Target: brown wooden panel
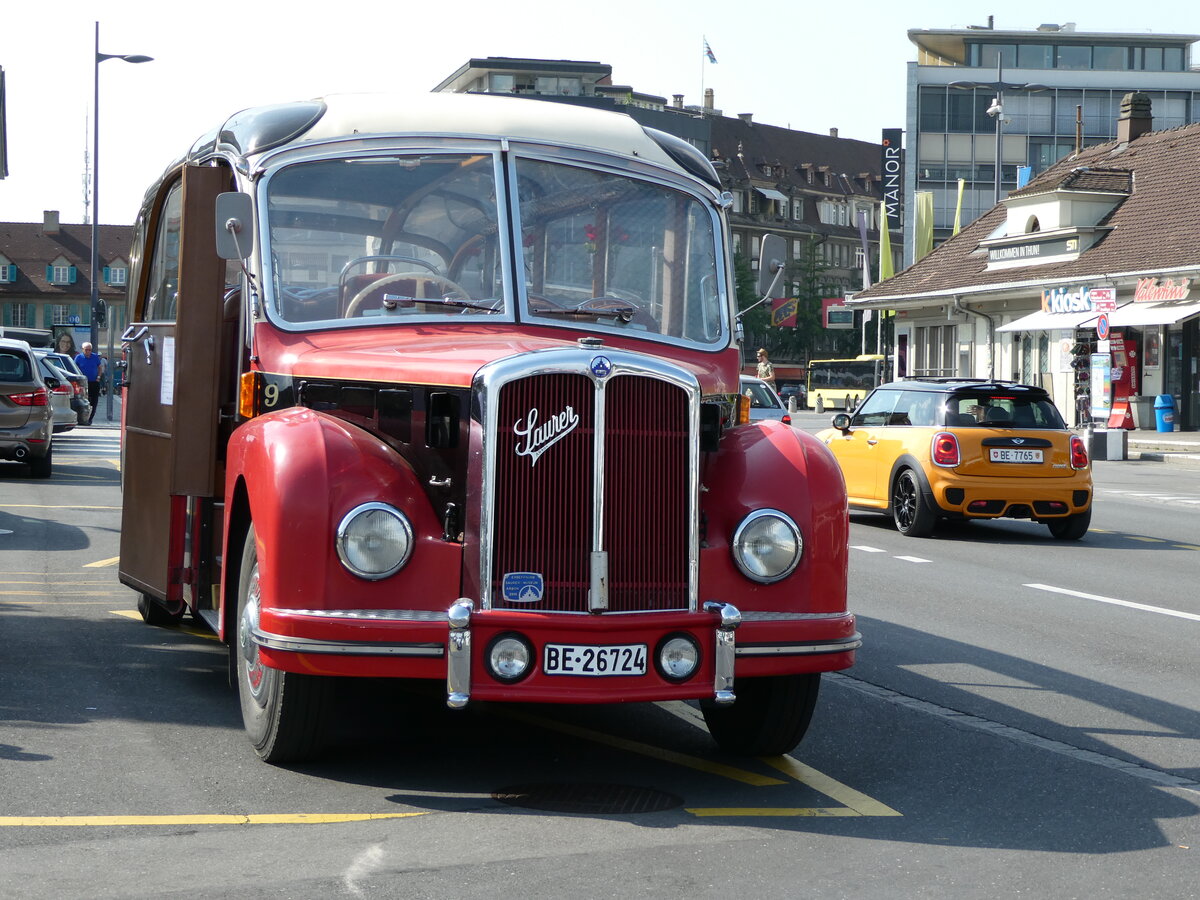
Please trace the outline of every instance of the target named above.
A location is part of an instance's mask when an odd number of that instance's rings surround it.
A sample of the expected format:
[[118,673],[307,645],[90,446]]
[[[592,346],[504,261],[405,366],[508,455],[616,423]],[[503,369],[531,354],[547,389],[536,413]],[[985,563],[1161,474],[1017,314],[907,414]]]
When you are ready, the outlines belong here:
[[215,196],[230,189],[230,175],[226,168],[206,166],[186,166],[183,177],[183,225],[180,242],[180,283],[175,351],[175,431],[172,449],[171,494],[213,497],[224,487],[216,482],[219,387],[220,340],[223,308],[225,262],[217,256],[215,242]]

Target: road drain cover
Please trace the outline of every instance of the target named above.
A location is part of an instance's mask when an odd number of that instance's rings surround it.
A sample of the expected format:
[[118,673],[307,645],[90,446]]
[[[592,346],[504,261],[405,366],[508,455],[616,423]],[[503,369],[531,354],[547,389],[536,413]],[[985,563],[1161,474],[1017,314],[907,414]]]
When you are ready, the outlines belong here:
[[511,806],[542,811],[587,814],[636,814],[662,811],[682,806],[682,798],[666,792],[644,787],[601,783],[547,783],[515,785],[499,789],[492,794],[494,799]]

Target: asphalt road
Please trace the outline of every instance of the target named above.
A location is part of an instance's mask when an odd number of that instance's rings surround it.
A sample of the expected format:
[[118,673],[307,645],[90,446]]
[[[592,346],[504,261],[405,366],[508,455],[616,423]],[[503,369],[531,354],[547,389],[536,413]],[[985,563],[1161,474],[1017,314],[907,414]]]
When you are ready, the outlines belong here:
[[[791,757],[746,760],[719,755],[690,704],[584,708],[477,706],[455,713],[433,698],[378,682],[344,686],[334,748],[322,762],[284,769],[259,763],[242,735],[236,697],[226,684],[224,648],[197,632],[146,627],[133,613],[135,596],[115,581],[120,503],[115,429],[93,427],[62,436],[50,482],[29,481],[22,466],[0,468],[0,897],[603,897],[1113,897],[1182,898],[1200,895],[1200,704],[1195,687],[1199,667],[1200,471],[1180,471],[1162,463],[1097,463],[1096,529],[1077,545],[1052,541],[1044,528],[1014,521],[942,528],[928,540],[902,539],[879,516],[853,516],[850,595],[867,642],[853,671],[826,679],[810,735]],[[513,805],[541,798],[550,810]]]

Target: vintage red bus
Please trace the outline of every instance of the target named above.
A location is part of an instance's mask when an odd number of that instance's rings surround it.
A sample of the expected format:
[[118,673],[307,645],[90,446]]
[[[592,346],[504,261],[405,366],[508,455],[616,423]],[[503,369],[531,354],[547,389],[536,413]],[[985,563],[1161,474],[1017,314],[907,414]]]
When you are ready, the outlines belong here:
[[822,671],[848,668],[861,641],[846,604],[848,524],[844,486],[835,461],[816,439],[776,422],[749,424],[738,398],[739,349],[725,208],[729,203],[709,162],[684,141],[640,126],[628,116],[532,100],[460,95],[348,95],[241,111],[198,140],[146,195],[132,253],[125,417],[120,575],[152,624],[194,615],[226,641],[247,733],[259,756],[272,762],[303,759],[320,749],[334,679],[361,676],[433,680],[456,709],[473,700],[573,703],[699,699],[714,739],[728,751],[786,753],[807,730]]

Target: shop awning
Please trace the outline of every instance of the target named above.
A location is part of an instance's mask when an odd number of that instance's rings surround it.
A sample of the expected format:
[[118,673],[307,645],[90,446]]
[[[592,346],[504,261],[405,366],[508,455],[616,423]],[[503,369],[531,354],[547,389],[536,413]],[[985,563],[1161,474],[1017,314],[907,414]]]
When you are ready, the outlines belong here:
[[760,194],[769,199],[781,202],[785,202],[788,200],[787,196],[778,190],[763,188],[755,188]]
[[1080,327],[1096,318],[1099,314],[1094,310],[1071,313],[1053,313],[1039,310],[1001,326],[995,329],[999,332],[1041,331],[1068,330]]
[[1177,302],[1139,303],[1128,303],[1109,314],[1110,325],[1114,327],[1175,324],[1194,315],[1200,314],[1200,302],[1185,303]]

